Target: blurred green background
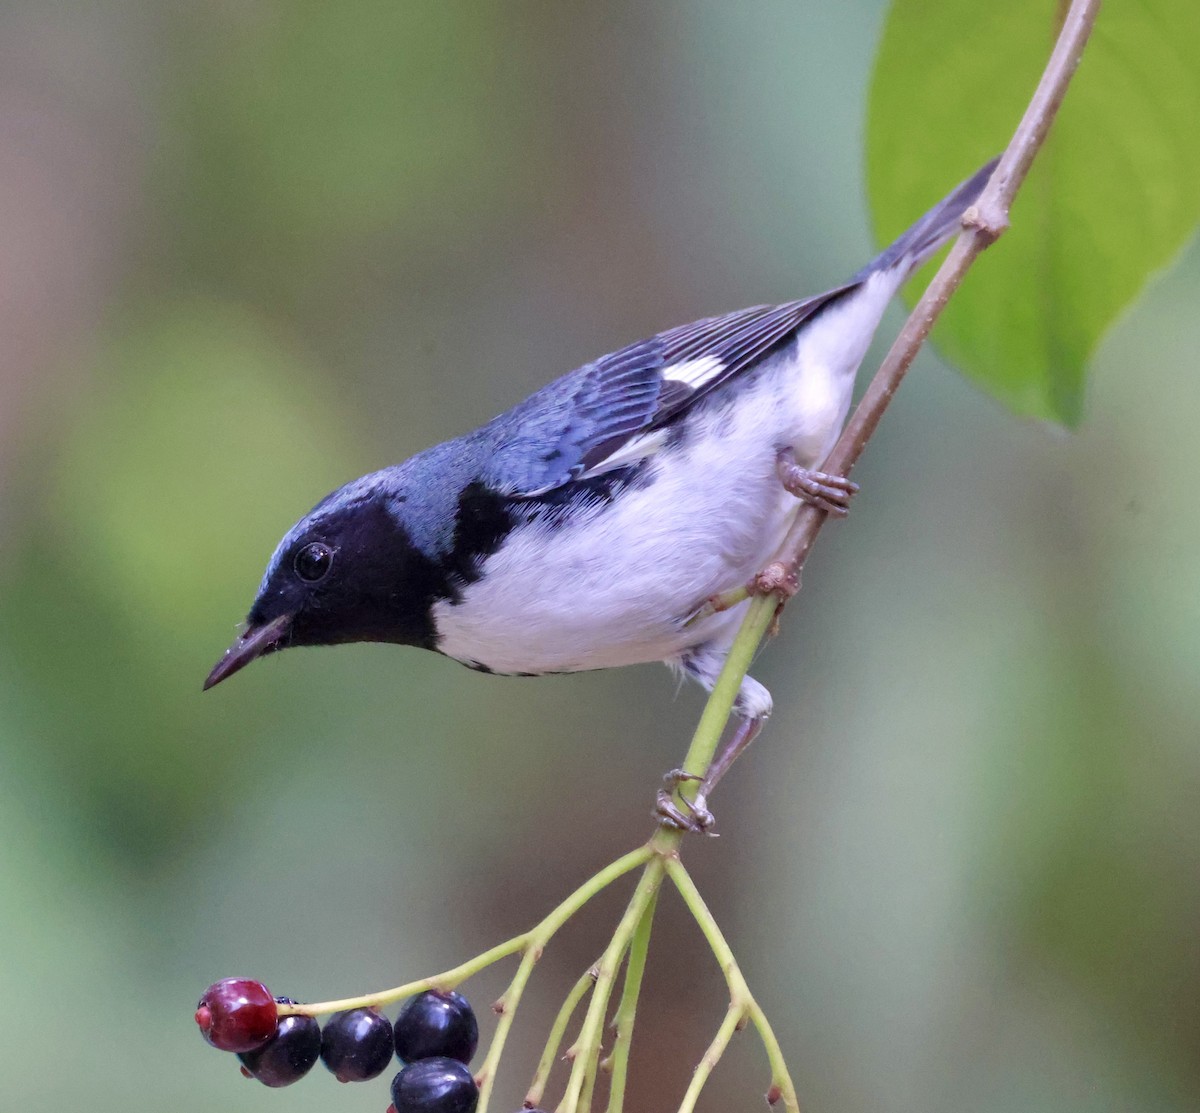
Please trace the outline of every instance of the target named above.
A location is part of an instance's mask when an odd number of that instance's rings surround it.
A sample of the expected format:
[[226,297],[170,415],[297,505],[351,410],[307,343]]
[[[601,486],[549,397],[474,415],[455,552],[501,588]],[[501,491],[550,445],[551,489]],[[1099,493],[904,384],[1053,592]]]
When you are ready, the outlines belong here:
[[[285,654],[202,697],[199,683],[234,634],[279,534],[331,487],[484,421],[553,376],[637,337],[709,313],[816,292],[855,270],[871,252],[861,188],[864,96],[882,3],[635,4],[315,2],[7,2],[0,11],[0,1041],[6,1050],[0,1104],[5,1110],[382,1110],[386,1083],[342,1091],[324,1071],[282,1094],[249,1083],[198,1038],[190,1014],[208,981],[241,973],[308,1000],[379,988],[438,970],[527,926],[588,873],[644,838],[656,778],[679,759],[702,700],[658,667],[531,681],[478,676],[433,655],[380,646]],[[777,716],[717,799],[723,838],[689,846],[689,860],[777,1026],[807,1111],[1194,1110],[1200,1102],[1200,373],[1200,255],[1194,247],[1117,325],[1098,353],[1080,434],[1016,422],[926,353],[859,467],[856,513],[823,536],[783,632],[755,668],[776,695]],[[720,979],[688,919],[664,901],[633,1061],[633,1111],[672,1109],[723,1011]],[[506,1061],[496,1113],[517,1108],[556,1000],[599,951],[618,906],[607,899],[566,933],[541,964]],[[707,1109],[758,1109],[767,1078],[760,1050],[744,1036],[715,1075]],[[487,978],[469,993],[481,1008],[503,983]]]

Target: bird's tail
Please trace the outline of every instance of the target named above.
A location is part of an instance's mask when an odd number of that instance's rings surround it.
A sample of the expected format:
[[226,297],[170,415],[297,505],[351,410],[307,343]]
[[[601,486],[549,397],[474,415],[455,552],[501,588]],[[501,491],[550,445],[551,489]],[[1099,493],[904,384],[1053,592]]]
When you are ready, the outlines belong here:
[[879,255],[859,271],[852,281],[865,279],[871,274],[905,263],[905,277],[929,258],[940,246],[958,232],[962,215],[980,196],[998,162],[998,158],[990,161],[925,214]]

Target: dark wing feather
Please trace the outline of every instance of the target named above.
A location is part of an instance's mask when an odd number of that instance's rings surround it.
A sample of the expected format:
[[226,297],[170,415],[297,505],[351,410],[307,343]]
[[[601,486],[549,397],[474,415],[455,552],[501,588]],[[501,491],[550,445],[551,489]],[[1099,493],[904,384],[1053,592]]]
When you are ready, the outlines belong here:
[[600,443],[621,444],[639,432],[655,409],[661,386],[662,351],[657,337],[628,347],[584,366],[547,385],[487,425],[479,434],[490,450],[483,475],[491,487],[508,494],[526,496],[540,494],[565,484],[584,471],[584,457]]
[[[584,476],[595,475],[639,460],[633,440],[665,427],[701,397],[788,344],[801,324],[826,304],[856,287],[856,282],[808,299],[771,306],[760,306],[679,326],[590,363],[546,386],[480,431],[490,448],[484,476],[493,488],[515,496],[537,496]],[[646,438],[644,455],[650,455],[661,442]],[[613,456],[630,447],[629,459]]]
[[790,342],[800,325],[826,304],[855,287],[856,282],[807,299],[771,306],[758,306],[729,314],[697,321],[662,333],[659,338],[664,344],[665,377],[671,385],[671,368],[710,356],[720,361],[720,367],[694,385],[689,394],[677,396],[672,405],[664,406],[655,419],[655,425],[667,420],[700,397],[757,363]]
[[752,367],[790,341],[802,324],[825,306],[856,289],[871,273],[903,265],[908,272],[958,229],[962,212],[978,198],[995,166],[989,163],[935,206],[847,284],[807,300],[757,307],[684,325],[598,360],[556,381],[471,436],[471,449],[482,462],[482,476],[495,490],[514,495],[538,495],[581,480],[580,492],[604,486],[606,472],[616,475],[657,451],[667,439],[659,432],[709,392]]

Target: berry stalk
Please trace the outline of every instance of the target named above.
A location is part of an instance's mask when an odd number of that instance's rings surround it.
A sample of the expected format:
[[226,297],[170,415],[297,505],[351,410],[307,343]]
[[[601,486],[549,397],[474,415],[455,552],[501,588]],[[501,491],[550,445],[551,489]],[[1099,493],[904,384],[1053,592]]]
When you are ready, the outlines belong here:
[[651,842],[624,855],[590,877],[529,931],[520,934],[454,967],[435,975],[378,992],[342,999],[315,1003],[278,1005],[279,1015],[302,1015],[313,1016],[362,1008],[381,1008],[426,990],[447,991],[454,989],[469,978],[513,953],[533,954],[532,966],[555,933],[592,898],[615,881],[650,860],[657,853]]
[[786,1113],[799,1113],[799,1105],[794,1085],[787,1068],[782,1051],[767,1017],[751,991],[728,943],[690,875],[677,859],[666,859],[664,867],[705,937],[724,975],[730,994],[730,1010],[737,1013],[735,1028],[742,1026],[747,1019],[753,1023],[764,1046],[771,1070],[771,1084],[766,1098],[772,1105],[782,1097]]
[[594,1079],[607,1006],[619,967],[641,918],[663,882],[666,858],[655,853],[645,866],[637,887],[597,967],[597,979],[579,1037],[573,1047],[575,1055],[565,1097],[559,1107],[559,1113],[579,1113],[587,1109],[581,1102],[589,1078]]
[[524,1100],[524,1105],[528,1108],[537,1107],[541,1102],[567,1028],[579,1004],[595,984],[598,971],[594,965],[581,976],[564,1001],[553,1023],[532,1081]]
[[678,1113],[694,1113],[697,1101],[704,1086],[735,1033],[745,1022],[745,1008],[731,1003],[718,1031],[695,1070],[689,1086],[679,1107]]
[[516,1009],[533,969],[541,953],[541,948],[526,947],[516,973],[504,993],[492,1007],[498,1016],[497,1026],[484,1061],[476,1075],[476,1081],[479,1087],[479,1102],[476,1113],[486,1113],[503,1049],[515,1018]]
[[658,896],[655,891],[638,922],[630,944],[621,998],[613,1020],[614,1044],[609,1057],[600,1064],[601,1069],[608,1069],[611,1073],[607,1113],[622,1113],[629,1058],[636,1012],[647,958],[651,932]]

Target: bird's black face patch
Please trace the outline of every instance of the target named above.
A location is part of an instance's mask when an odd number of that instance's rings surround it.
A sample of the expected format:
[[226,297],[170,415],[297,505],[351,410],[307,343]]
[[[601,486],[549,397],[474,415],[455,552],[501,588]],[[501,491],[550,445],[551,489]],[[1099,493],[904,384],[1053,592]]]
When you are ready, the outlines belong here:
[[370,497],[316,516],[276,558],[273,568],[247,619],[253,629],[285,614],[291,616],[289,631],[274,649],[300,645],[323,645],[365,641],[390,642],[432,648],[434,637],[430,609],[434,601],[453,593],[446,571],[416,549],[382,497]]

